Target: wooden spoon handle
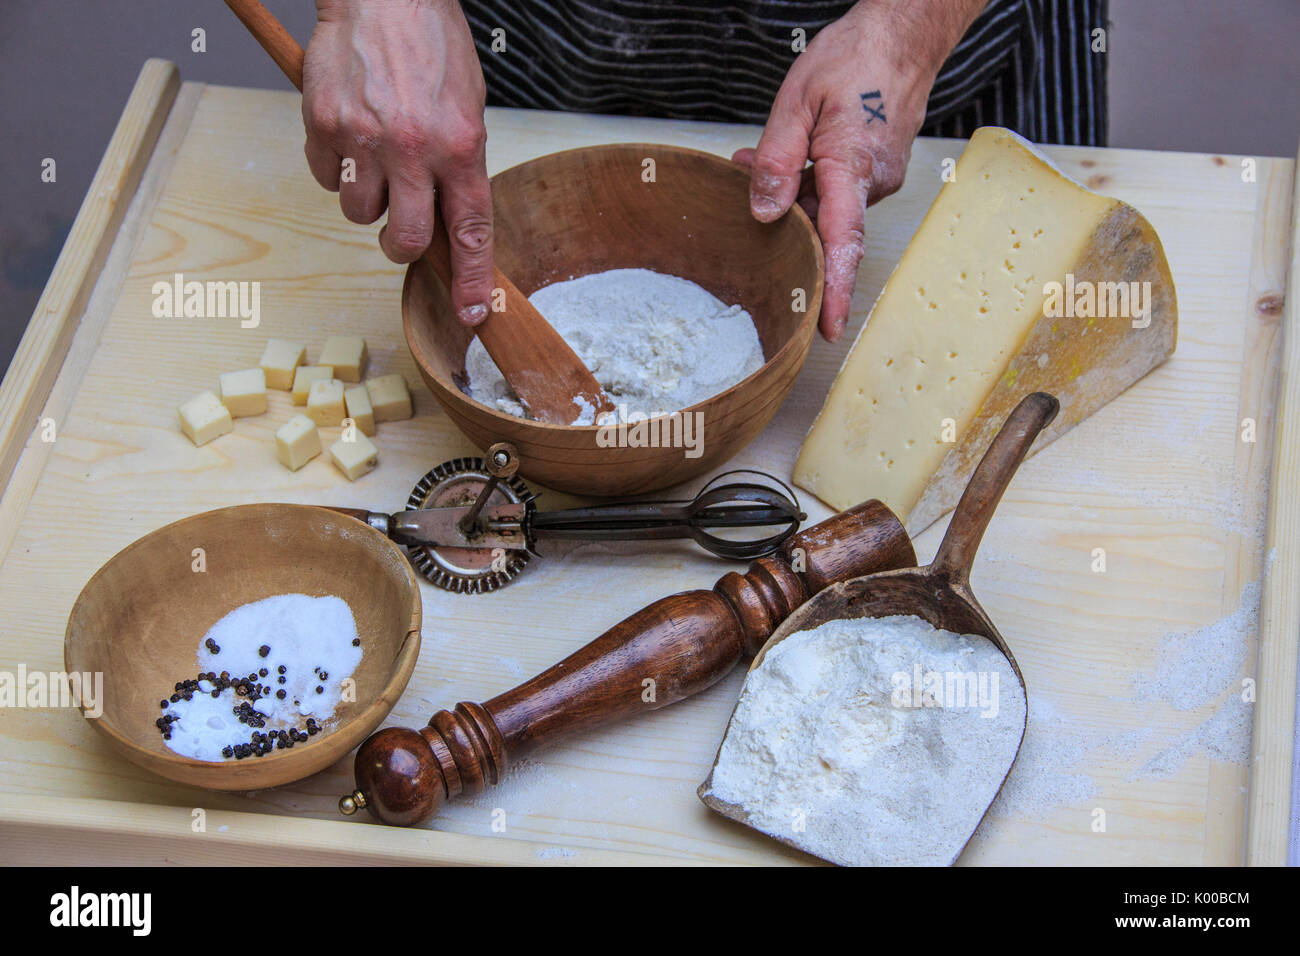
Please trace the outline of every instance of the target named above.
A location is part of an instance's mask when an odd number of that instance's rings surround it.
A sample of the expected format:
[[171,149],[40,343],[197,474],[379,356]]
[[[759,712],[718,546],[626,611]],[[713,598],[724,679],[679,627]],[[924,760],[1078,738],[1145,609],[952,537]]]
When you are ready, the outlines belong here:
[[916,558],[909,538],[896,517],[879,501],[869,501],[791,537],[777,554],[755,561],[744,575],[730,572],[712,588],[668,596],[635,613],[569,657],[512,690],[483,703],[463,702],[438,713],[420,730],[387,728],[373,735],[358,749],[355,764],[357,790],[339,804],[346,813],[365,806],[385,824],[412,825],[430,817],[449,797],[477,793],[498,782],[510,763],[533,749],[573,733],[671,704],[715,684],[744,657],[752,656],[790,613],[829,584],[874,572],[914,566]]
[[303,71],[304,51],[288,31],[265,7],[259,0],[226,0],[227,5],[269,55],[295,87],[301,92],[303,87]]
[[982,537],[1006,489],[1039,433],[1055,418],[1059,410],[1059,401],[1046,392],[1035,392],[1028,395],[1017,405],[991,443],[964,491],[929,570],[957,581],[967,580]]
[[[613,403],[575,352],[503,272],[493,266],[493,285],[504,300],[501,313],[492,313],[474,329],[495,364],[534,417],[543,422],[566,425],[573,423],[589,407],[595,415],[616,410]],[[299,91],[303,89],[304,50],[259,0],[224,0],[229,7]],[[422,258],[450,291],[452,280],[450,240],[441,217],[435,215],[431,241]]]

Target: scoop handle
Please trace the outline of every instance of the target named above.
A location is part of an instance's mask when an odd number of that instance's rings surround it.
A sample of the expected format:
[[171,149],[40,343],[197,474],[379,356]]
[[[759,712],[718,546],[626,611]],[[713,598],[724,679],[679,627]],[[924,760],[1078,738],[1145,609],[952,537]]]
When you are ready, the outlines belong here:
[[1059,402],[1052,394],[1036,392],[1025,396],[1008,417],[978,465],[959,502],[928,572],[957,581],[967,580],[981,540],[1005,491],[1039,433],[1053,421],[1059,410]]
[[878,501],[869,501],[790,537],[778,553],[755,561],[744,575],[729,572],[710,590],[689,591],[662,598],[617,624],[572,655],[510,691],[482,703],[465,702],[437,713],[422,729],[385,728],[363,742],[355,758],[356,790],[339,803],[344,814],[364,807],[384,823],[410,826],[431,817],[448,798],[480,792],[500,779],[509,765],[526,753],[568,735],[674,703],[715,684],[741,660],[756,653],[785,618],[817,592],[835,582],[876,572],[916,565],[911,542],[897,517]]

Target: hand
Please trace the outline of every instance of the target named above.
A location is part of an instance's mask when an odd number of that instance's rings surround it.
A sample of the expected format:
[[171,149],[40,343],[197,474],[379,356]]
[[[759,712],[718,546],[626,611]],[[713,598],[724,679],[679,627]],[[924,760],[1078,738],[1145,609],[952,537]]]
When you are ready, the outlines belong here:
[[[318,23],[305,53],[303,111],[307,134],[305,153],[313,175],[324,188],[339,192],[341,210],[354,223],[373,223],[388,207],[388,220],[379,237],[385,255],[403,264],[418,259],[427,247],[439,212],[450,236],[453,306],[462,321],[474,325],[486,318],[492,290],[493,238],[491,194],[485,165],[484,82],[468,26],[456,0],[317,0]],[[355,177],[340,175],[345,158],[355,161]]]
[[878,0],[858,3],[847,15],[823,28],[793,64],[778,93],[757,149],[739,149],[732,159],[751,169],[750,205],[753,216],[764,222],[776,221],[797,201],[814,220],[822,241],[827,275],[819,327],[826,340],[837,340],[847,323],[859,263],[864,253],[865,208],[901,188],[914,138],[924,121],[927,99],[940,65],[986,0],[959,0]]

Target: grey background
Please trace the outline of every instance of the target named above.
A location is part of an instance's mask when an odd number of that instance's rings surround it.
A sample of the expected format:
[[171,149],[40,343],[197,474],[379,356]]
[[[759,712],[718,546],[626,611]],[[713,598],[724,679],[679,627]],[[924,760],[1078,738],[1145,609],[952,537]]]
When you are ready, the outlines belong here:
[[[178,62],[184,80],[289,90],[289,85],[220,0],[4,0],[0,8],[0,127],[11,146],[4,152],[3,201],[0,205],[0,370],[7,367],[90,182],[143,60],[156,55]],[[1294,52],[1300,33],[1300,0],[1112,0],[1109,42],[1111,144],[1116,146],[1295,157],[1297,148],[1300,57]],[[307,40],[315,20],[312,0],[264,0],[301,43]],[[52,185],[39,181],[43,158],[56,158],[58,178]],[[190,31],[201,26],[207,31],[207,53],[191,52]]]

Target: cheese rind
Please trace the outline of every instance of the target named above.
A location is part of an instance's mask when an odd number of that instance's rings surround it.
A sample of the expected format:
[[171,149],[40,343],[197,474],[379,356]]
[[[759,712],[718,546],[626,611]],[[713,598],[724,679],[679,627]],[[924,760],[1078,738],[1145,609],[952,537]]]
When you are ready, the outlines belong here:
[[312,383],[307,402],[305,415],[319,426],[336,426],[341,424],[345,416],[344,383],[336,379],[321,379]]
[[[1168,358],[1176,342],[1176,296],[1159,238],[1141,215],[1122,202],[1093,193],[1063,175],[1013,132],[992,127],[977,130],[957,164],[955,181],[945,184],[888,281],[836,378],[795,464],[794,481],[839,510],[870,498],[879,498],[898,514],[912,534],[923,529],[955,505],[994,434],[1021,398],[1033,391],[1049,391],[1061,401],[1061,413],[1034,446],[1040,449]],[[1146,314],[1062,316],[1050,282],[1081,288],[1084,281],[1100,289],[1120,283],[1149,283]]]
[[268,339],[259,366],[265,374],[267,388],[286,391],[292,388],[296,368],[306,363],[306,348],[300,344],[278,339]]
[[265,413],[268,405],[266,381],[263,369],[257,368],[221,374],[219,378],[220,399],[234,418],[254,416]]
[[322,446],[316,424],[304,414],[297,414],[277,430],[275,437],[278,460],[293,472],[297,470],[322,452]]
[[344,382],[359,383],[367,361],[367,350],[364,338],[357,336],[328,336],[318,358],[319,364],[331,366],[334,370],[334,376]]
[[351,419],[362,434],[368,436],[373,436],[377,433],[373,409],[370,400],[368,391],[364,385],[357,385],[345,388],[344,399],[347,419]]
[[178,406],[178,414],[181,430],[196,446],[200,446],[222,435],[231,432],[234,427],[232,417],[228,409],[212,391],[204,391]]
[[354,481],[375,468],[377,464],[377,448],[365,435],[356,434],[351,441],[341,438],[332,443],[329,449],[331,460],[350,481]]
[[409,419],[413,414],[411,398],[404,378],[398,372],[368,380],[365,384],[368,391],[376,423]]
[[297,405],[306,405],[313,382],[321,380],[327,380],[334,377],[332,368],[324,365],[300,366],[295,369],[292,390],[292,404]]

